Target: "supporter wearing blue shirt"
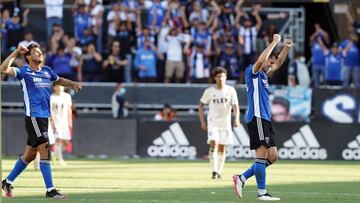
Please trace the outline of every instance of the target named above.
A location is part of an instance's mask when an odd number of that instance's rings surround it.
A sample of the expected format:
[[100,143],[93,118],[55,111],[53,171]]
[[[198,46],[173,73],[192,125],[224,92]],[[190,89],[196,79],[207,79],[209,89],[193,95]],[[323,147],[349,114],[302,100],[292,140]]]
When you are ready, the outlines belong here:
[[321,77],[324,77],[325,61],[325,56],[319,42],[320,39],[324,44],[328,43],[329,36],[327,32],[322,29],[318,23],[315,23],[314,28],[315,28],[315,32],[311,35],[310,40],[311,51],[312,57],[312,76],[314,83],[314,87],[317,88],[320,84],[321,80],[320,82]]
[[159,58],[162,58],[161,54],[158,54],[156,49],[152,44],[151,42],[147,41],[145,41],[144,47],[137,51],[134,62],[135,67],[138,72],[138,77],[141,83],[142,82],[156,82],[157,73],[156,70],[156,66],[157,56],[159,56]]
[[353,80],[355,85],[355,87],[360,87],[360,83],[359,79],[360,75],[359,56],[359,49],[356,43],[358,41],[357,36],[355,33],[349,33],[349,38],[343,41],[340,46],[343,50],[342,53],[344,57],[343,78],[343,86],[345,87],[349,87],[349,84],[351,76],[353,76]]
[[154,30],[158,30],[158,28],[160,28],[164,18],[166,14],[166,9],[161,5],[161,1],[159,0],[154,0],[153,3],[153,5],[149,8],[148,9],[148,26],[149,26],[156,29]]
[[325,75],[325,80],[328,85],[342,85],[342,70],[343,58],[340,52],[339,51],[339,46],[336,42],[332,44],[331,51],[329,51],[327,47],[323,44],[321,40],[319,40],[319,43],[323,50],[323,52],[325,56],[325,71],[324,69]]
[[[40,49],[38,44],[33,43],[25,47],[21,43],[17,49],[10,54],[1,65],[1,73],[11,77],[15,77],[20,81],[24,96],[25,125],[28,136],[25,151],[17,161],[7,177],[2,182],[2,189],[4,190],[7,197],[13,197],[12,186],[16,178],[26,169],[27,165],[35,159],[37,153],[39,152],[40,156],[40,168],[46,188],[46,198],[62,199],[66,198],[56,190],[53,184],[50,162],[50,153],[48,133],[48,128],[50,113],[50,99],[52,83],[63,86],[73,88],[76,90],[81,90],[81,84],[60,77],[49,67],[40,65],[43,63],[43,54]],[[29,64],[20,68],[16,67],[10,67],[15,58],[21,54],[23,54],[27,64]]]
[[84,36],[84,30],[88,28],[91,28],[91,16],[87,13],[85,11],[85,4],[80,4],[78,10],[75,15],[74,18],[74,23],[75,27],[74,32],[76,38],[79,42]]
[[219,65],[227,70],[229,74],[228,78],[234,80],[239,80],[240,76],[240,60],[238,56],[237,57],[237,53],[234,49],[234,45],[232,44],[227,43],[225,46],[225,50],[221,53],[220,58]]
[[69,53],[65,53],[64,47],[60,46],[56,55],[53,59],[52,64],[54,72],[61,76],[61,77],[68,78],[68,79],[72,78],[72,69],[70,64],[71,56]]

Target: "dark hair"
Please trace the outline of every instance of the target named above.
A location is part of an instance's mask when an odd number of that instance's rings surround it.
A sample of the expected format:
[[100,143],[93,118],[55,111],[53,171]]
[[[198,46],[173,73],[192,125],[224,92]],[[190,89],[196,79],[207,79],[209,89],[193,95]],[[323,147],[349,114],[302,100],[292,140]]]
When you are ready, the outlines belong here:
[[278,52],[275,50],[274,50],[270,53],[269,58],[269,59],[273,57],[275,57],[277,60],[278,56]]
[[219,67],[217,67],[214,69],[213,69],[212,73],[212,77],[216,77],[218,74],[223,73],[227,76],[227,70],[225,68],[221,67],[217,66]]
[[27,56],[31,55],[31,50],[35,48],[40,48],[40,45],[36,43],[32,43],[27,46],[28,52],[25,53],[24,56],[26,63],[29,64],[29,62],[27,58]]
[[281,97],[274,97],[274,99],[272,101],[272,105],[280,105],[284,107],[285,107],[287,113],[289,113],[290,107],[290,103],[288,99]]

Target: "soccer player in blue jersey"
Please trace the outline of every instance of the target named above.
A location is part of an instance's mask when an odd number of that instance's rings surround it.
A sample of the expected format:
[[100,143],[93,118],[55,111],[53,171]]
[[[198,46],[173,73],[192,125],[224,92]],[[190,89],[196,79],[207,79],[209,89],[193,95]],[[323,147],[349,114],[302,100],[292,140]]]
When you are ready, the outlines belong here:
[[[13,189],[12,185],[15,180],[25,169],[29,163],[35,159],[37,152],[40,152],[40,168],[46,187],[46,198],[64,199],[66,197],[57,191],[53,184],[50,163],[50,154],[48,134],[48,125],[50,114],[50,99],[52,83],[63,86],[73,88],[76,90],[80,90],[82,86],[78,83],[59,77],[50,67],[41,65],[43,62],[43,54],[40,49],[38,44],[33,43],[25,47],[20,44],[17,49],[10,54],[1,65],[1,72],[8,76],[15,77],[21,82],[24,98],[25,124],[28,136],[24,154],[20,157],[8,176],[2,182],[2,189],[4,190],[7,197],[13,197],[12,190]],[[28,65],[25,65],[20,68],[11,66],[14,60],[19,54],[23,54]]]
[[257,199],[265,201],[276,200],[280,200],[280,198],[273,197],[267,193],[265,185],[266,177],[266,168],[277,160],[278,155],[277,148],[275,143],[273,129],[271,124],[271,120],[269,94],[269,87],[267,74],[280,68],[286,58],[288,53],[292,46],[292,41],[289,39],[285,39],[284,47],[277,58],[276,54],[272,51],[281,40],[281,36],[277,34],[273,34],[273,40],[261,54],[255,63],[248,66],[245,71],[245,79],[247,88],[248,106],[248,112],[246,118],[247,125],[250,136],[250,149],[255,150],[256,159],[252,166],[246,170],[242,175],[234,175],[233,178],[236,194],[242,199],[242,191],[246,181],[255,174],[258,190],[258,194]]

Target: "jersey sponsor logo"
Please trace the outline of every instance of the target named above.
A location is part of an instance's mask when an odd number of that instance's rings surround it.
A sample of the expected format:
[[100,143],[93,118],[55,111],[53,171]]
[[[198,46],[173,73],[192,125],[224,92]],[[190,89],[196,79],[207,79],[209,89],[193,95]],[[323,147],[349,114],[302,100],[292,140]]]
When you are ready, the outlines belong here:
[[227,103],[228,99],[226,98],[214,98],[213,101],[214,104],[220,104]]
[[323,160],[327,158],[327,150],[323,148],[321,148],[319,143],[316,138],[312,130],[309,125],[303,125],[299,130],[299,131],[292,135],[291,139],[288,140],[283,143],[283,148],[279,148],[279,157],[282,159],[306,159],[319,160]]
[[34,77],[33,80],[35,82],[42,82],[42,78],[40,78]]
[[196,157],[197,152],[195,147],[190,145],[190,144],[179,123],[175,122],[169,126],[169,129],[161,133],[161,136],[153,140],[153,145],[148,147],[147,152],[150,157],[165,157],[184,158],[188,158],[192,159]]
[[232,147],[230,146],[228,147],[228,151],[227,153],[229,158],[255,158],[255,154],[254,150],[250,150],[250,143],[249,136],[247,132],[242,124],[240,124],[240,126],[236,128],[233,129],[234,143]]
[[346,160],[360,160],[360,134],[356,136],[356,138],[352,141],[351,141],[347,144],[347,148],[342,151],[342,158]]

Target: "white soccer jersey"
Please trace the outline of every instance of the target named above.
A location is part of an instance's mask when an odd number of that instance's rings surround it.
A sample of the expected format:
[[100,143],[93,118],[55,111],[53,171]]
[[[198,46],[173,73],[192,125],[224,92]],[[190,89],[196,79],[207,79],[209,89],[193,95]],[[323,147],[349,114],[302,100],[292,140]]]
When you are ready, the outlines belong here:
[[206,89],[202,96],[200,100],[201,103],[209,105],[209,110],[207,118],[208,129],[216,128],[227,129],[231,129],[231,113],[232,105],[238,105],[238,100],[236,91],[232,86],[226,85],[221,89],[217,89],[213,86]]
[[63,92],[59,94],[61,95],[51,95],[50,101],[51,105],[51,113],[54,120],[56,130],[63,128],[64,129],[68,129],[69,127],[69,109],[71,109],[72,102],[71,97],[68,93],[64,92]]

